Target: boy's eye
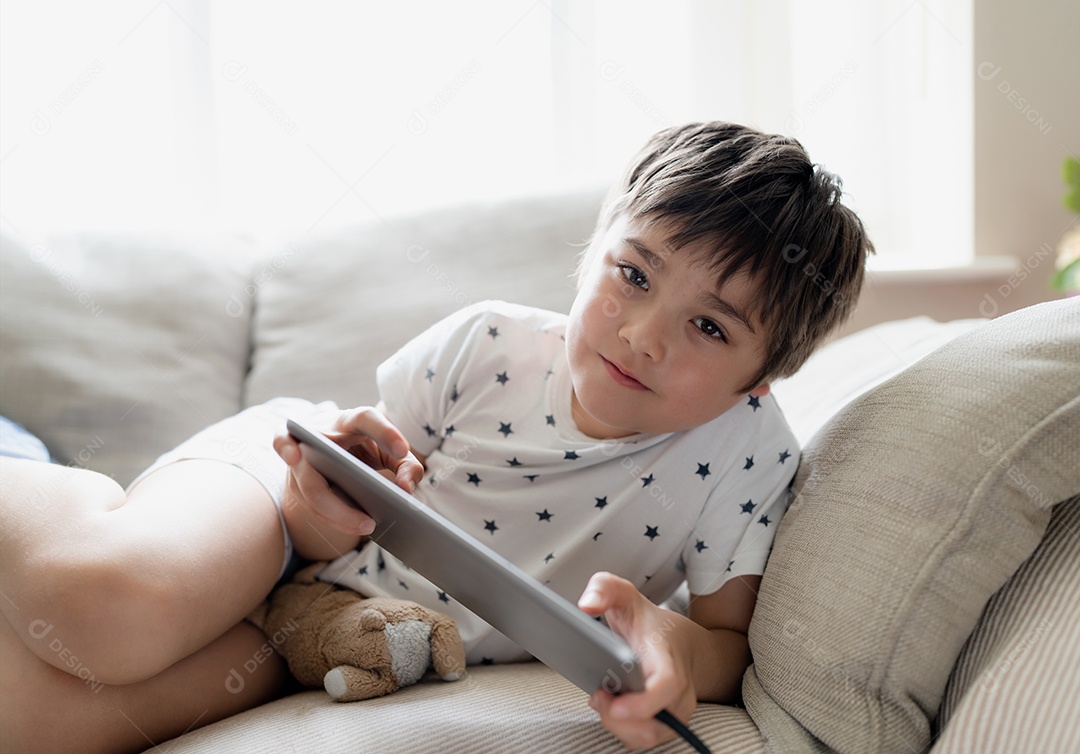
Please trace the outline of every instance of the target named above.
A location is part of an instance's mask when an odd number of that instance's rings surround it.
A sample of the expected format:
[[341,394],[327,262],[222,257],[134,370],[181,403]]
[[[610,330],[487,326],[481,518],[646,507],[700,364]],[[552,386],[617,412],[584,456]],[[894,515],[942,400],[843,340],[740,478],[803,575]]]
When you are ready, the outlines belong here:
[[699,317],[692,320],[704,337],[711,339],[718,339],[727,342],[727,339],[722,329],[713,321],[703,317]]
[[644,290],[649,290],[649,285],[648,280],[644,274],[640,270],[633,266],[628,264],[623,263],[618,265],[622,274],[631,285]]

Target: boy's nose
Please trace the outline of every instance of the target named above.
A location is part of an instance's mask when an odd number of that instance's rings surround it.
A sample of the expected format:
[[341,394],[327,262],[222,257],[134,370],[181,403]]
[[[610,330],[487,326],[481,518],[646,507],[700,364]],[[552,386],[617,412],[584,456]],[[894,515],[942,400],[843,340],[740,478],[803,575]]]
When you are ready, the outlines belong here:
[[657,361],[663,359],[665,338],[670,336],[665,334],[656,317],[643,316],[634,318],[624,323],[620,331],[620,335],[627,343],[633,353],[646,356],[652,360]]

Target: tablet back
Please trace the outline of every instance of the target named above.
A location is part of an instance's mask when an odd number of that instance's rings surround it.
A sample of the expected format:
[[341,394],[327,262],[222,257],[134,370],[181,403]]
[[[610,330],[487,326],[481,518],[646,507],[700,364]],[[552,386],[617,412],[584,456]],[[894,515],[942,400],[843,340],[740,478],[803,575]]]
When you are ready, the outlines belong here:
[[378,523],[371,539],[466,607],[524,649],[590,694],[601,687],[613,693],[641,690],[645,683],[633,652],[620,637],[494,551],[410,495],[309,426],[290,419],[287,429],[299,441],[306,460],[352,499],[363,501],[363,509]]

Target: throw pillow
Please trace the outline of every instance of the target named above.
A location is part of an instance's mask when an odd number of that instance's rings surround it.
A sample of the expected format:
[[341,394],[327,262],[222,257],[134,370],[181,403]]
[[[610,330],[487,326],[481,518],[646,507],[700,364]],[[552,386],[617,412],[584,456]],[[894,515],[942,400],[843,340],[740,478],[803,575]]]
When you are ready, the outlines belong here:
[[958,337],[888,381],[858,398],[822,429],[807,447],[794,486],[795,498],[778,531],[749,635],[755,662],[744,677],[744,702],[772,751],[907,752],[924,750],[951,670],[987,602],[1040,543],[1055,503],[1080,494],[1080,299],[1038,305],[997,319]]
[[18,422],[43,440],[55,460],[101,471],[125,485],[158,456],[207,425],[239,411],[249,351],[250,308],[235,305],[246,299],[254,253],[246,246],[224,239],[209,241],[178,236],[82,234],[33,241],[0,235],[0,324],[3,328],[0,367],[0,413]]

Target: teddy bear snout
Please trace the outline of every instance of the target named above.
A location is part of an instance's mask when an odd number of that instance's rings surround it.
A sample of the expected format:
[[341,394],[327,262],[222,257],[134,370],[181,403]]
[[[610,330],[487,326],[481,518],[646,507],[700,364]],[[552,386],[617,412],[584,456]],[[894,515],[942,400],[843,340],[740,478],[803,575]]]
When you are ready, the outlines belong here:
[[387,625],[385,630],[391,659],[393,674],[402,686],[418,682],[423,676],[431,661],[431,649],[430,645],[431,625],[427,621],[407,620]]

